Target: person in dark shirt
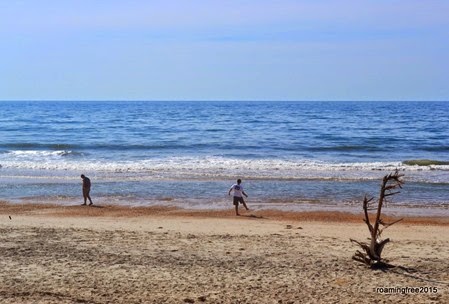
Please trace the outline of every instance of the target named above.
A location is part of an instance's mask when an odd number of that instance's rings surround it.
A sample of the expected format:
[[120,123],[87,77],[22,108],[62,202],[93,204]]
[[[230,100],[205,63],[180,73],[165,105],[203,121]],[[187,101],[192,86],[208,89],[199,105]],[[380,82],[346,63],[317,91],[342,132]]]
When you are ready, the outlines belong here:
[[86,205],[87,199],[90,201],[89,206],[93,204],[90,196],[91,184],[91,183],[90,179],[83,174],[82,173],[81,177],[83,181],[83,184],[82,188],[83,192],[84,202],[82,205]]

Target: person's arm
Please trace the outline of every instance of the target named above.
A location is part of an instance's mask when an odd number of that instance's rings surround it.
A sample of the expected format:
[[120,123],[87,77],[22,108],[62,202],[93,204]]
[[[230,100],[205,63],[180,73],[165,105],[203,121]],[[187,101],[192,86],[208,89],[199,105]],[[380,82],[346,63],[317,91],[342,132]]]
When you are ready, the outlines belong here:
[[230,195],[232,190],[233,190],[233,188],[232,186],[229,190],[228,195]]
[[246,196],[244,197],[248,197],[248,196],[243,190],[242,193],[242,194]]

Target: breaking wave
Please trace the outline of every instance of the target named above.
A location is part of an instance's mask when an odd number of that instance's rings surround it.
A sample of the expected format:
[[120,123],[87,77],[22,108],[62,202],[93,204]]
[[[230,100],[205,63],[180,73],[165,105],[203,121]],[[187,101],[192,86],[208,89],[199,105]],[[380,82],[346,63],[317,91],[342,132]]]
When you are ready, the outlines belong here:
[[403,164],[409,166],[449,166],[449,161],[442,161],[427,159],[415,159],[413,160],[409,160],[403,161]]
[[244,159],[213,156],[207,157],[196,156],[188,157],[165,157],[135,160],[116,161],[101,159],[93,159],[72,151],[60,150],[62,151],[12,151],[8,153],[0,154],[0,165],[3,170],[23,170],[34,171],[44,174],[43,170],[50,171],[90,172],[112,178],[119,174],[124,178],[156,179],[160,178],[183,179],[212,179],[233,178],[239,176],[250,179],[297,180],[305,179],[332,180],[377,180],[382,173],[396,170],[407,171],[407,175],[416,181],[438,183],[447,183],[449,179],[449,164],[444,162],[428,161],[380,162],[338,163],[301,159]]

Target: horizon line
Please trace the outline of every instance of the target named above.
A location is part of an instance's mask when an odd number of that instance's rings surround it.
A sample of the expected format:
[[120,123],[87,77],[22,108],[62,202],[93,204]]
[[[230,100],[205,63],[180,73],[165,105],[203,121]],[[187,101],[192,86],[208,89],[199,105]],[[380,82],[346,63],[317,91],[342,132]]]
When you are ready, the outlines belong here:
[[418,99],[414,100],[394,99],[382,99],[378,100],[374,99],[372,100],[364,99],[360,100],[356,99],[336,99],[332,100],[320,99],[312,99],[308,100],[304,99],[278,99],[280,100],[272,99],[0,99],[0,102],[75,102],[73,101],[82,102],[449,102],[449,99],[444,100],[442,99],[430,100]]

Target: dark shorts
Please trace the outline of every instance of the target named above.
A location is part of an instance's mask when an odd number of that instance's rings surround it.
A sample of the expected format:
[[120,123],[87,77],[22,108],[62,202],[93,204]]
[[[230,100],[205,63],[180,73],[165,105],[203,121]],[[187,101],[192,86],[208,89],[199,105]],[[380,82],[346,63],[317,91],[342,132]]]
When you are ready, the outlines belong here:
[[237,206],[239,203],[240,202],[242,204],[244,204],[244,200],[243,197],[239,197],[235,196],[233,198],[233,204]]
[[89,196],[90,192],[90,189],[88,188],[83,188],[83,196]]

